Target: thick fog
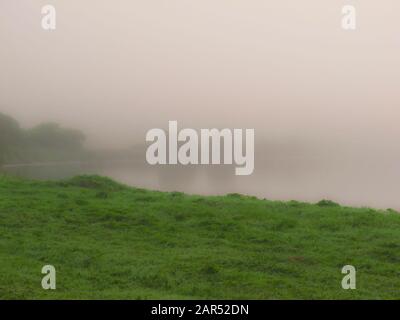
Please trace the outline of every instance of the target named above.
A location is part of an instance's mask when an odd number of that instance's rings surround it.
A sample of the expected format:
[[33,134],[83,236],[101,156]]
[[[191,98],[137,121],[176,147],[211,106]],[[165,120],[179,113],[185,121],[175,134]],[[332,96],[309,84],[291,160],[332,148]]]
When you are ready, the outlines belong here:
[[[238,0],[84,0],[57,1],[53,0],[0,0],[0,111],[17,119],[23,127],[30,127],[44,121],[51,121],[84,131],[90,148],[123,148],[145,143],[145,135],[150,128],[167,127],[169,120],[177,120],[180,128],[254,128],[256,133],[256,168],[254,175],[260,177],[264,171],[299,177],[264,193],[259,182],[238,191],[284,199],[314,200],[325,195],[348,203],[400,208],[398,197],[400,170],[400,92],[400,4],[398,0],[331,1],[309,0],[296,1]],[[55,5],[57,12],[57,28],[53,32],[41,29],[41,7],[46,4]],[[341,28],[342,8],[345,4],[355,5],[357,12],[357,30],[347,32]],[[308,188],[302,177],[310,175],[319,181]],[[317,166],[323,169],[317,172],[311,171]],[[343,178],[351,177],[352,184]],[[284,189],[295,185],[295,190]],[[379,191],[382,195],[373,197]]]

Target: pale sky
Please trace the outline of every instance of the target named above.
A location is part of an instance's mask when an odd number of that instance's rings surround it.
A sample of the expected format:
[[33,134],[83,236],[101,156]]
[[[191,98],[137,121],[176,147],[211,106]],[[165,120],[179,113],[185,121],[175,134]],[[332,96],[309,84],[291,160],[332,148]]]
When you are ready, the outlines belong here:
[[[333,144],[351,141],[399,149],[400,124],[400,4],[398,0],[327,1],[315,0],[289,1],[247,0],[23,0],[0,0],[0,111],[15,117],[25,127],[44,121],[54,121],[84,130],[89,137],[89,144],[124,146],[144,141],[145,131],[157,127],[166,127],[169,120],[177,120],[181,127],[209,128],[213,127],[256,128],[256,138],[272,137],[278,139],[298,138],[323,140]],[[55,5],[57,12],[57,29],[51,32],[41,29],[41,7],[46,4]],[[354,32],[341,30],[342,6],[349,4],[357,8],[357,28]]]

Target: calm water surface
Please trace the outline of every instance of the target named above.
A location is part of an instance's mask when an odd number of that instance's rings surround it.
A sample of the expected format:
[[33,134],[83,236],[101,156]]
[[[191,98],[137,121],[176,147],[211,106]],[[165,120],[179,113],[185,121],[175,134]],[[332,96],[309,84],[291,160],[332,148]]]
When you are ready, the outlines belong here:
[[382,161],[356,162],[352,161],[348,163],[335,161],[330,162],[298,158],[283,161],[280,159],[264,161],[256,164],[256,168],[253,174],[249,176],[235,176],[233,166],[216,165],[212,166],[151,166],[144,163],[140,164],[134,164],[127,161],[118,161],[98,163],[84,163],[44,164],[13,166],[2,168],[7,172],[16,175],[39,179],[55,179],[66,178],[79,174],[96,174],[103,175],[132,186],[165,191],[180,191],[193,194],[218,195],[236,192],[274,200],[294,200],[315,202],[324,199],[330,199],[345,205],[374,207],[383,209],[390,208],[400,210],[400,171],[396,161]]

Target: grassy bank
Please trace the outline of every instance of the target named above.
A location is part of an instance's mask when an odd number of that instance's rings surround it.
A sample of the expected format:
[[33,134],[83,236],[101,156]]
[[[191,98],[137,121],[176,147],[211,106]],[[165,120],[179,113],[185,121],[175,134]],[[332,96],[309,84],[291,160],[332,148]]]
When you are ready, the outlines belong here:
[[[0,299],[28,298],[75,299],[84,298],[120,298],[127,299],[174,298],[178,299],[199,298],[228,299],[338,298],[351,299],[376,298],[400,298],[400,215],[394,212],[342,207],[330,202],[314,204],[269,201],[234,194],[214,197],[191,196],[179,193],[164,193],[126,187],[102,177],[77,177],[67,181],[53,182],[32,181],[2,176],[0,180]],[[57,272],[57,290],[49,291],[41,289],[41,267],[46,264],[55,265]],[[353,264],[357,270],[357,290],[341,290],[341,268],[347,264]]]

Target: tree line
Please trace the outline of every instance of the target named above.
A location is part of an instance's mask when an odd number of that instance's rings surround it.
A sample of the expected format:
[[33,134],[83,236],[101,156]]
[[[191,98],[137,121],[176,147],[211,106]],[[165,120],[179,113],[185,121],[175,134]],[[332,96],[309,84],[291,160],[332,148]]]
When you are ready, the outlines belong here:
[[31,128],[26,129],[22,128],[16,120],[6,114],[0,113],[0,164],[28,161],[71,160],[80,154],[84,151],[83,144],[85,139],[85,135],[81,131],[62,127],[56,123],[43,123]]

